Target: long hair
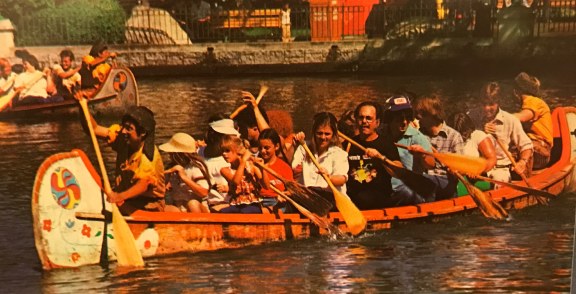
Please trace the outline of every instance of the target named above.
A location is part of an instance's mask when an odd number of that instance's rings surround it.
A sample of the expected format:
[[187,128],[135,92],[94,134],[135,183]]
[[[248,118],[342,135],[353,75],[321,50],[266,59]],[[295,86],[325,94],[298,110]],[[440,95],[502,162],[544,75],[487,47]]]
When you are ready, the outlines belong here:
[[247,147],[247,146],[244,141],[240,138],[236,136],[229,135],[225,135],[222,139],[220,147],[221,151],[228,150],[234,150],[239,156],[243,154],[245,153],[243,152],[248,152]]
[[264,140],[268,139],[272,142],[274,146],[278,145],[279,146],[278,151],[275,152],[275,154],[286,162],[287,162],[286,158],[287,158],[285,153],[284,152],[279,134],[277,133],[275,129],[271,128],[268,128],[261,131],[258,140]]
[[332,113],[328,112],[320,112],[315,115],[313,124],[312,129],[312,135],[311,146],[310,148],[312,152],[317,154],[319,150],[317,145],[316,138],[316,133],[319,128],[325,126],[329,126],[333,133],[332,137],[329,143],[329,147],[336,146],[340,147],[341,146],[338,134],[337,119]]
[[459,112],[452,115],[448,120],[448,125],[460,133],[465,141],[469,140],[473,131],[475,130],[474,125],[471,119],[467,114],[462,112]]
[[208,183],[208,186],[211,187],[212,186],[207,166],[204,161],[202,157],[197,153],[193,153],[175,152],[173,156],[174,162],[176,164],[186,167],[187,165],[191,165],[198,168]]

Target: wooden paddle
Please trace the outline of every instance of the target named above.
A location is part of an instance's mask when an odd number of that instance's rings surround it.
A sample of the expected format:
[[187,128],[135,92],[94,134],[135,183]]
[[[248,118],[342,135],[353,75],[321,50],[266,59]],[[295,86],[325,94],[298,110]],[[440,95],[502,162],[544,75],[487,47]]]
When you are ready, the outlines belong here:
[[550,198],[556,197],[557,196],[553,194],[546,191],[535,189],[530,187],[517,185],[515,184],[497,180],[490,178],[482,176],[476,176],[477,179],[485,181],[494,183],[500,185],[505,186],[521,191],[540,196]]
[[[351,234],[356,235],[360,234],[365,229],[367,222],[363,214],[362,213],[351,200],[348,196],[339,191],[334,185],[330,179],[328,175],[321,173],[322,177],[325,179],[333,193],[337,207],[348,227]],[[300,144],[301,144],[312,161],[318,170],[320,170],[320,165],[304,141],[300,139]]]
[[[498,138],[496,134],[492,134],[494,137],[497,143],[502,150],[503,151],[510,161],[515,171],[517,168],[517,163],[513,156],[512,155],[504,145],[504,143]],[[523,181],[525,182],[528,187],[533,188],[529,181],[524,173],[518,173]],[[548,204],[548,200],[547,199],[537,195],[534,195],[536,198],[539,204]]]
[[281,197],[291,203],[296,209],[313,222],[319,227],[329,231],[337,230],[336,226],[331,225],[328,220],[313,213],[308,210],[289,197],[289,196],[272,185],[270,185],[270,189],[277,193]]
[[[112,213],[113,219],[112,223],[114,231],[114,236],[116,243],[116,252],[119,266],[125,266],[140,267],[144,266],[143,259],[141,253],[137,247],[134,237],[128,225],[114,202],[112,204]],[[93,145],[98,161],[102,176],[104,188],[104,191],[111,191],[111,188],[102,156],[96,137],[91,120],[86,99],[80,95],[77,95],[85,117]]]
[[261,163],[255,161],[254,164],[258,166],[281,181],[282,181],[285,186],[286,190],[290,193],[292,200],[299,203],[304,207],[312,211],[316,214],[323,216],[327,215],[333,206],[331,202],[324,198],[319,195],[311,189],[293,181],[286,179],[281,176],[271,168]]
[[500,220],[506,220],[508,217],[508,213],[500,204],[496,202],[477,187],[473,185],[457,171],[451,170],[449,171],[456,176],[464,185],[482,213],[486,217],[495,219]]
[[[451,153],[428,152],[424,151],[416,151],[424,154],[432,156],[438,161],[447,167],[454,171],[458,171],[467,175],[476,176],[481,174],[484,170],[486,166],[486,159],[479,157],[475,157]],[[395,143],[396,146],[405,149],[409,149],[409,147],[401,144]]]
[[[268,90],[269,89],[268,86],[264,85],[262,85],[260,89],[260,91],[257,97],[256,98],[256,103],[259,104],[262,98]],[[244,104],[240,106],[230,115],[231,120],[232,119],[233,119],[243,110],[249,106],[246,104]]]
[[[435,188],[435,184],[429,179],[420,174],[416,173],[411,170],[404,168],[401,164],[400,166],[385,157],[383,158],[378,158],[384,165],[385,169],[390,175],[399,179],[405,184],[418,194],[423,196],[427,195]],[[342,138],[354,145],[364,152],[366,152],[366,148],[357,142],[342,133],[338,130],[338,135]]]

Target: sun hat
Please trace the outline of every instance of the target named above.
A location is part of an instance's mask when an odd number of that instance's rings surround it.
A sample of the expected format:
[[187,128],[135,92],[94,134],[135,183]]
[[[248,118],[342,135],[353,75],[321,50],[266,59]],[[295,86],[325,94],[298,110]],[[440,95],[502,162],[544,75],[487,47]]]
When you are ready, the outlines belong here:
[[385,109],[387,111],[398,111],[406,109],[410,109],[412,108],[410,100],[407,97],[403,96],[392,96],[386,100],[386,104]]
[[222,119],[210,123],[209,126],[215,131],[222,134],[240,136],[239,132],[235,129],[234,125],[234,121],[231,119]]
[[522,72],[517,75],[515,79],[516,87],[525,92],[534,96],[538,96],[539,94],[540,85],[540,81],[535,77],[528,74],[524,72]]
[[193,153],[197,152],[197,147],[196,142],[193,137],[185,133],[175,133],[168,142],[163,144],[159,146],[159,149],[165,152],[172,153]]

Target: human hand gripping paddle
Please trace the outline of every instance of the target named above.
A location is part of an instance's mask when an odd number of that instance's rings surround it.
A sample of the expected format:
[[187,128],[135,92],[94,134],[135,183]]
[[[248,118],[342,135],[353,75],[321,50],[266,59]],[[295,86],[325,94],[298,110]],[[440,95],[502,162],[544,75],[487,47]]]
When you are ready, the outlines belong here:
[[[269,88],[265,85],[262,85],[260,89],[259,93],[255,100],[257,105],[258,104],[259,104],[263,96],[265,95]],[[230,116],[231,119],[233,119],[243,110],[249,106],[247,104],[243,104],[237,108]]]
[[[335,199],[336,205],[343,218],[347,225],[351,234],[356,235],[360,234],[365,229],[367,222],[363,214],[362,213],[351,200],[349,197],[338,190],[331,181],[329,176],[321,172],[322,177],[325,179],[333,194]],[[310,158],[318,170],[321,169],[320,165],[302,138],[298,141],[303,147]]]
[[[142,267],[144,264],[142,256],[138,248],[137,248],[135,240],[129,227],[115,203],[112,203],[112,214],[113,218],[112,223],[114,231],[114,236],[116,243],[116,249],[118,265],[123,266]],[[87,101],[81,94],[78,94],[76,98],[78,99],[87,123],[93,145],[101,172],[105,193],[112,191],[102,156],[93,127],[88,108]]]
[[[462,182],[466,188],[469,194],[477,205],[480,210],[485,217],[491,218],[499,220],[504,220],[508,219],[508,213],[502,206],[478,188],[471,184],[461,173],[464,173],[471,176],[479,176],[483,171],[486,165],[486,160],[483,158],[479,158],[449,153],[430,152],[418,151],[422,153],[433,156],[440,164],[448,168],[448,170]],[[400,144],[396,144],[397,147],[408,149],[408,147]]]
[[[421,175],[403,167],[385,157],[381,158],[377,158],[383,164],[385,169],[390,175],[399,179],[414,191],[420,195],[427,195],[434,189],[435,185],[431,180]],[[368,149],[339,131],[338,130],[338,135],[345,140],[349,142],[357,147],[364,152]]]
[[[289,198],[293,201],[299,204],[300,207],[320,216],[326,216],[333,206],[332,203],[325,199],[309,188],[287,179],[281,176],[267,165],[255,161],[254,164],[278,179],[283,183],[290,196],[283,194],[284,198]],[[307,213],[303,212],[303,214],[307,216]],[[272,184],[270,184],[271,188]]]
[[[500,140],[496,134],[492,133],[492,134],[502,151],[503,151],[510,161],[515,171],[516,169],[517,171],[517,163],[513,156],[512,155],[507,149],[504,145],[504,143]],[[517,173],[522,179],[526,184],[528,187],[533,188],[526,176],[522,171],[521,173]],[[541,195],[535,194],[536,200],[537,198],[538,203],[543,204],[548,204],[548,200],[545,198],[541,197]]]

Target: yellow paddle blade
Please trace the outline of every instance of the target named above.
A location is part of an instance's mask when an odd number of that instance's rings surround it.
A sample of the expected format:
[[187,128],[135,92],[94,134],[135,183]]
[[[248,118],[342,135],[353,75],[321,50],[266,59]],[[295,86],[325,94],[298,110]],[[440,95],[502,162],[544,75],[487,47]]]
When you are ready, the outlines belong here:
[[337,190],[333,190],[335,200],[338,211],[342,214],[342,216],[348,227],[351,234],[355,236],[361,233],[365,229],[367,222],[364,216],[361,212],[351,200],[348,196],[344,195]]
[[116,205],[112,204],[113,209],[112,212],[113,219],[112,223],[114,231],[114,237],[116,244],[117,257],[118,265],[123,266],[141,267],[145,265],[140,251],[137,247],[132,233],[128,225]]
[[486,159],[479,157],[474,157],[457,154],[449,153],[431,153],[435,158],[447,167],[454,171],[463,173],[467,175],[471,175],[476,176],[481,174],[484,170],[486,166]]

